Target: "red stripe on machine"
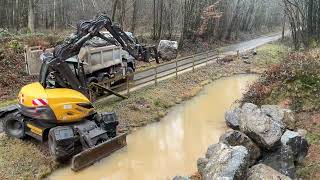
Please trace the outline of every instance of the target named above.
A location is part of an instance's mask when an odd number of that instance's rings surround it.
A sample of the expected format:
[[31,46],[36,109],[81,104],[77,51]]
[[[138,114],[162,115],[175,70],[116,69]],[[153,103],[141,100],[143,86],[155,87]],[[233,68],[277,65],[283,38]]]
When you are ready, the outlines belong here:
[[48,103],[49,102],[45,99],[34,99],[33,101],[32,99],[32,104],[35,106],[46,106]]
[[42,99],[38,99],[41,103],[43,105],[47,105],[47,104],[46,100]]

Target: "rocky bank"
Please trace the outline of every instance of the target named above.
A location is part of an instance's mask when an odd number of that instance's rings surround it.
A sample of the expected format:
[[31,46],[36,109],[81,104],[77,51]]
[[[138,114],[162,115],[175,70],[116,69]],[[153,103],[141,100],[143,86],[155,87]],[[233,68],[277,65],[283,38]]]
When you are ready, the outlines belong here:
[[[283,109],[278,106],[272,105],[264,105],[260,107],[250,103],[245,103],[241,108],[237,108],[230,110],[225,113],[225,119],[226,123],[230,129],[225,134],[221,136],[219,142],[210,146],[209,147],[204,157],[198,159],[197,164],[199,174],[203,180],[222,179],[232,179],[239,180],[246,179],[253,180],[272,179],[276,180],[297,179],[296,170],[296,166],[302,162],[308,153],[309,145],[305,137],[306,133],[303,129],[295,129],[295,118],[293,112],[287,109]],[[186,177],[176,176],[174,180],[185,179],[191,179],[191,177]]]

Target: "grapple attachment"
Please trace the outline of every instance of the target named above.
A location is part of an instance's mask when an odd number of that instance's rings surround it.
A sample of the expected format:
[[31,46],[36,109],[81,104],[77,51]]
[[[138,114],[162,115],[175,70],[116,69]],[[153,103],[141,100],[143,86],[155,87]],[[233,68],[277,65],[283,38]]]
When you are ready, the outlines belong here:
[[97,145],[97,146],[90,148],[74,156],[73,155],[71,169],[74,171],[78,171],[87,167],[104,158],[110,155],[114,152],[126,146],[127,145],[126,140],[127,132],[109,140]]

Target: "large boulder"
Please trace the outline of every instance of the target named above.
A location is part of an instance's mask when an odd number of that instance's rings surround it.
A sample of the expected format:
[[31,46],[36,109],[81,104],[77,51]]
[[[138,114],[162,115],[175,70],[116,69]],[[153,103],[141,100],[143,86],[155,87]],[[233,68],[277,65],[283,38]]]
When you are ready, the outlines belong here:
[[191,180],[191,178],[190,177],[180,176],[176,176],[172,179],[175,180]]
[[257,164],[249,169],[247,175],[247,180],[290,180],[291,178],[282,174],[268,166],[263,164]]
[[249,165],[249,155],[248,151],[245,147],[241,146],[229,146],[223,143],[219,143],[209,147],[206,154],[206,158],[202,158],[198,160],[198,170],[204,180],[221,179],[233,179],[237,180],[244,179]]
[[296,123],[295,119],[294,114],[291,110],[285,109],[283,109],[276,105],[263,105],[260,109],[257,105],[250,103],[246,103],[241,107],[243,108],[235,108],[226,112],[225,115],[225,119],[227,126],[235,130],[239,130],[240,123],[241,119],[241,113],[246,114],[255,112],[259,110],[264,114],[271,118],[273,120],[280,124],[281,127],[285,128],[285,127],[291,130],[295,129],[295,125]]
[[243,146],[247,148],[249,155],[249,164],[250,166],[254,164],[255,164],[256,160],[260,157],[261,153],[260,149],[248,136],[241,132],[239,131],[231,130],[221,136],[219,142],[222,143],[226,144],[230,146]]
[[197,165],[198,171],[200,174],[204,174],[203,173],[209,161],[209,159],[205,158],[200,158],[197,160]]
[[281,138],[281,142],[283,146],[288,146],[290,147],[292,151],[296,162],[301,163],[307,155],[308,153],[309,145],[307,141],[302,135],[297,132],[287,130],[283,135]]
[[235,130],[239,130],[240,123],[241,109],[239,108],[235,108],[231,110],[230,110],[225,113],[225,119],[227,126]]
[[291,110],[287,109],[284,109],[284,116],[283,121],[286,125],[287,129],[294,130],[295,130],[296,126],[296,119],[294,114]]
[[276,105],[265,105],[261,106],[261,111],[272,118],[274,120],[280,123],[285,125],[287,129],[294,130],[296,126],[296,121],[294,115],[294,113],[290,110],[286,109],[282,109],[282,108]]
[[158,48],[158,52],[160,56],[163,60],[172,60],[177,58],[178,52],[178,45],[177,41],[161,40],[159,43]]
[[306,131],[308,130],[302,129],[297,129],[297,131],[301,137],[302,136],[304,138],[306,138],[308,132]]
[[280,142],[281,137],[285,129],[285,126],[277,121],[274,120],[269,116],[264,113],[259,109],[254,110],[254,109],[251,110],[247,108],[246,113],[245,113],[243,108],[242,111],[240,123],[240,131],[244,133],[257,143],[258,146],[262,148],[267,149],[271,149]]
[[277,123],[285,129],[286,128],[286,124],[283,122],[284,116],[284,110],[279,107],[280,106],[274,105],[262,105],[261,108],[261,112],[270,117]]
[[245,113],[251,113],[256,111],[257,109],[258,111],[258,106],[254,104],[250,103],[245,103],[242,107],[242,112]]
[[291,149],[289,146],[280,146],[278,149],[272,152],[268,152],[264,154],[262,159],[261,162],[261,163],[266,165],[281,173],[294,179],[296,176],[295,172],[296,172],[294,161],[295,160],[293,151]]
[[284,117],[284,113],[283,109],[276,105],[262,105],[261,107],[261,111],[272,118],[273,119],[277,121],[283,122],[282,121]]

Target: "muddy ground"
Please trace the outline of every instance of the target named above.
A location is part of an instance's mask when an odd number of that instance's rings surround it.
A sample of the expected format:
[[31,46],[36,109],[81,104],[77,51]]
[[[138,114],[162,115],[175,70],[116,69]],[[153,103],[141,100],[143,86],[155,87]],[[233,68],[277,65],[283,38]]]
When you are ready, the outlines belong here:
[[[119,117],[120,122],[119,131],[124,132],[129,132],[134,130],[149,123],[160,121],[167,113],[171,107],[195,96],[201,89],[205,85],[219,78],[241,73],[262,73],[265,68],[274,62],[269,62],[275,50],[281,56],[287,53],[289,49],[277,43],[264,46],[258,49],[258,55],[254,56],[249,54],[250,64],[244,63],[244,59],[235,57],[230,58],[234,61],[223,64],[214,63],[198,69],[194,72],[189,72],[172,79],[166,80],[158,83],[158,86],[150,86],[131,93],[130,99],[122,100],[116,98],[103,101],[95,104],[99,111],[115,111]],[[30,140],[23,141],[10,139],[3,135],[0,138],[0,179],[38,179],[46,176],[60,166],[49,157],[45,146]]]

